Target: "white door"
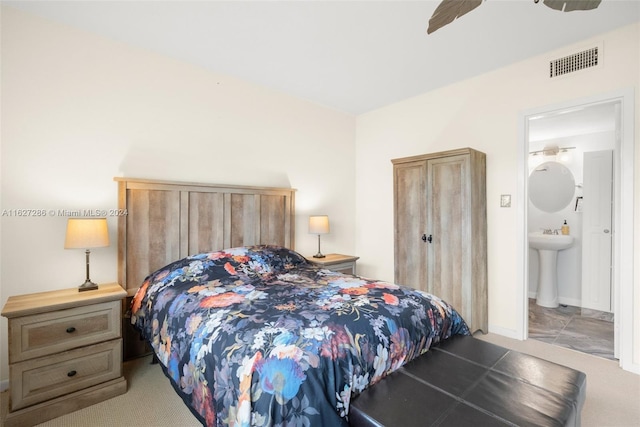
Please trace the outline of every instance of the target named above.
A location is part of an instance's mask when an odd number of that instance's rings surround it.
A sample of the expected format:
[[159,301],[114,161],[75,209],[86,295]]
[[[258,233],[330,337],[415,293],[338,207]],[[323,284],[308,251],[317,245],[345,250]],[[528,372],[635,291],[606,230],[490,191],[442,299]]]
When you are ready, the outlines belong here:
[[612,197],[613,179],[613,150],[600,151],[584,153],[583,185],[583,224],[582,247],[582,307],[608,312],[612,312],[612,270],[612,211],[613,201]]

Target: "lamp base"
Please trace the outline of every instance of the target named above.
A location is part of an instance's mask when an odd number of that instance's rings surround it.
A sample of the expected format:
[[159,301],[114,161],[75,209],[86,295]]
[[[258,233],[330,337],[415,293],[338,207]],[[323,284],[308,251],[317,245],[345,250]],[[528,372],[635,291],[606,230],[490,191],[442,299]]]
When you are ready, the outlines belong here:
[[80,292],[93,290],[97,290],[99,287],[97,284],[87,279],[83,284],[78,287],[78,291]]
[[318,252],[314,255],[312,256],[315,258],[323,258],[326,256],[321,253],[320,242],[320,234],[318,234]]

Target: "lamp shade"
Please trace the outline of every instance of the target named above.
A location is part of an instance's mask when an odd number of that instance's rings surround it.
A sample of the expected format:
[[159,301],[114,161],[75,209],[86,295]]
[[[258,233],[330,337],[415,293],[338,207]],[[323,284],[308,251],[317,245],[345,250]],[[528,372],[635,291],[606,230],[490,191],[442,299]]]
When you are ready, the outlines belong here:
[[330,229],[329,224],[329,220],[327,215],[318,215],[314,216],[309,216],[309,234],[328,234]]
[[109,241],[108,228],[106,218],[69,218],[67,224],[66,235],[64,249],[83,248],[83,249],[109,246]]

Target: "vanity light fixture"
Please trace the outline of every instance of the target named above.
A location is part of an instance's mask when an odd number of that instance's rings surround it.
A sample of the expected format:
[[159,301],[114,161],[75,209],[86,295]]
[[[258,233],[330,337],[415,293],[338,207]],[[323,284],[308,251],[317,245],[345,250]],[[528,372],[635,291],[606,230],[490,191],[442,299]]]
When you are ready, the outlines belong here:
[[560,153],[567,153],[568,151],[569,150],[577,148],[575,147],[564,147],[560,148],[557,146],[546,146],[548,147],[544,147],[542,150],[532,151],[528,153],[531,155],[536,156],[541,154],[545,156],[555,156],[559,154]]
[[557,160],[564,163],[568,163],[570,162],[572,157],[570,152],[568,151],[571,149],[576,147],[569,147],[567,148],[563,148],[559,150],[559,152],[557,156]]

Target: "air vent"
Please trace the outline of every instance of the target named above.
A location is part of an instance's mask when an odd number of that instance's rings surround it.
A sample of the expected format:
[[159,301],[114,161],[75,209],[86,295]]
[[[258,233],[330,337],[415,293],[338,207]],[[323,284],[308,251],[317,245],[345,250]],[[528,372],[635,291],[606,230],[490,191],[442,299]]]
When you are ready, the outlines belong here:
[[566,75],[566,74],[585,69],[594,67],[598,65],[600,61],[600,48],[598,46],[570,55],[550,61],[550,78]]

